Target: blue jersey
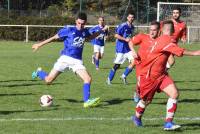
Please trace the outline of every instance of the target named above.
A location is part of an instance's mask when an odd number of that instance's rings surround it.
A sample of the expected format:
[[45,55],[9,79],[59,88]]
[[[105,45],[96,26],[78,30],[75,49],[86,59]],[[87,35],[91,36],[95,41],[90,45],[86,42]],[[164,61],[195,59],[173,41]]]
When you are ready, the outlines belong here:
[[[104,43],[105,35],[106,37],[108,33],[107,29],[105,32],[100,32],[102,33],[98,35],[95,39],[91,40],[91,43],[94,45],[104,46],[105,45],[105,41]],[[103,30],[101,29],[105,28],[98,25],[96,25],[96,26],[92,28],[89,30],[91,34],[101,31]]]
[[[115,34],[117,34],[125,38],[131,38],[134,28],[134,27],[133,25],[129,26],[126,22],[121,24],[116,28]],[[121,40],[117,39],[116,42],[116,53],[126,53],[130,51],[130,49],[128,43],[128,42]]]
[[83,48],[85,40],[85,38],[86,38],[91,35],[89,32],[89,30],[85,28],[81,30],[79,30],[74,26],[70,27],[66,26],[65,27],[59,30],[57,34],[58,34],[59,38],[63,40],[64,42],[64,48],[61,52],[61,55],[66,55],[73,58],[82,60],[82,56]]

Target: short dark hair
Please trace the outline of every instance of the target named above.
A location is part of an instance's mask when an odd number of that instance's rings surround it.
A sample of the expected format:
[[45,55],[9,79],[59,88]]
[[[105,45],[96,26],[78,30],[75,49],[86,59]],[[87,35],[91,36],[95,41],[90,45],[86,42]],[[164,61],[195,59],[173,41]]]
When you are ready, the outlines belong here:
[[87,21],[87,14],[83,12],[79,12],[77,15],[76,19],[79,19]]
[[127,15],[131,15],[135,16],[135,13],[133,11],[129,11]]
[[156,25],[158,30],[159,28],[160,30],[160,22],[156,21],[153,21],[149,24],[152,25]]
[[167,21],[163,21],[163,27],[165,24],[169,24],[171,27],[171,33],[174,33],[175,29],[174,31],[174,24],[172,20],[165,20]]
[[176,6],[172,9],[175,10],[177,10],[181,13],[182,12],[180,7]]

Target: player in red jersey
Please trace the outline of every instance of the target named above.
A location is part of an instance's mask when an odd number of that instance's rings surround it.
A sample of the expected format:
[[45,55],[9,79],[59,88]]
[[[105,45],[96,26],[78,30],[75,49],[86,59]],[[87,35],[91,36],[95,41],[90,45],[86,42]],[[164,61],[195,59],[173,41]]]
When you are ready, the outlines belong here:
[[134,115],[132,119],[135,124],[135,125],[139,127],[143,125],[141,119],[146,107],[152,100],[155,93],[158,92],[162,91],[168,95],[169,97],[167,104],[167,112],[165,121],[164,130],[175,130],[181,127],[180,125],[176,125],[172,122],[177,108],[177,99],[179,95],[178,91],[173,81],[169,76],[166,71],[166,64],[168,59],[171,54],[173,54],[177,56],[189,55],[193,56],[200,55],[200,50],[194,51],[189,51],[179,47],[174,41],[173,37],[171,36],[174,31],[173,21],[166,21],[164,22],[163,23],[163,35],[154,40],[143,52],[141,55],[144,57],[140,62],[136,65],[137,76],[137,80],[139,87],[139,94],[141,99],[138,103],[136,107],[135,117]]
[[[129,43],[129,47],[133,52],[134,50],[133,45],[138,45],[139,47],[138,51],[137,55],[138,53],[138,58],[140,58],[142,60],[146,58],[147,57],[143,56],[143,52],[144,54],[145,52],[148,48],[150,44],[152,44],[153,41],[158,37],[160,28],[160,23],[155,21],[151,22],[149,30],[149,34],[138,34],[132,38],[130,42]],[[137,91],[134,95],[134,101],[137,103],[139,100],[140,99],[138,94]],[[132,64],[135,64],[134,61]],[[137,73],[136,71],[136,75],[137,77]],[[134,66],[136,65],[132,65]]]
[[[177,44],[180,39],[183,43],[186,43],[187,31],[187,27],[185,22],[181,20],[180,21],[181,13],[181,9],[179,7],[175,7],[174,9],[173,7],[172,15],[172,19],[171,19],[173,22],[174,26],[174,30],[175,30],[173,34],[174,35],[172,35],[176,42]],[[167,68],[170,68],[175,62],[175,60],[172,54],[169,58],[167,65]],[[161,28],[162,26],[162,21],[161,23]]]

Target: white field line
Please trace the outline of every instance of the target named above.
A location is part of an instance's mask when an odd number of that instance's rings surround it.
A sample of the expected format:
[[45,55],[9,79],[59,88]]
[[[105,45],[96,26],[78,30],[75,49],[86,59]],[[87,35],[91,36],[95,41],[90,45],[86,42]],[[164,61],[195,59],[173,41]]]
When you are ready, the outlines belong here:
[[[65,118],[18,118],[4,119],[0,119],[0,122],[13,121],[75,121],[79,120],[80,122],[80,120],[91,121],[128,121],[132,119],[129,117],[123,117],[125,118],[121,117],[112,118],[98,117],[67,117]],[[200,121],[200,117],[178,117],[173,119],[176,119],[174,120],[193,121]],[[143,120],[149,121],[164,120],[164,117],[159,117],[161,118],[143,118]]]

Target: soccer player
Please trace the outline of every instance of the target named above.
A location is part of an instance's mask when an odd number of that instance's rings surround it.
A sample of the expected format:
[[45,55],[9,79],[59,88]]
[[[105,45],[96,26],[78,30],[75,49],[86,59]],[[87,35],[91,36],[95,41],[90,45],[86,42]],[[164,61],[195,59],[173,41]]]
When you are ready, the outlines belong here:
[[[135,55],[135,53],[133,45],[136,46],[134,45],[139,45],[139,48],[137,54],[139,59],[140,58],[142,60],[146,58],[147,57],[143,57],[143,52],[144,54],[146,50],[153,41],[158,37],[160,30],[160,23],[155,21],[154,21],[152,22],[151,22],[149,30],[149,34],[138,34],[133,37],[130,41],[129,44],[129,49],[130,47],[131,51],[134,51],[133,55]],[[136,93],[134,95],[134,101],[137,103],[139,100],[140,99],[137,92],[137,87],[136,89]],[[135,66],[135,64],[133,61],[132,66]],[[137,69],[136,71],[136,77],[137,75]]]
[[[134,28],[133,24],[132,24],[134,20],[134,14],[130,12],[127,17],[127,22],[125,22],[119,25],[116,29],[115,37],[116,39],[116,57],[114,61],[114,65],[112,69],[110,71],[107,80],[107,84],[110,85],[114,77],[117,70],[118,68],[119,70],[120,65],[124,63],[127,58],[131,63],[133,61],[133,57],[129,47],[128,44],[132,35]],[[121,77],[125,85],[127,83],[126,80],[126,76],[131,72],[133,68],[132,64],[130,64],[125,70],[123,77]]]
[[[94,49],[94,55],[92,55],[92,63],[95,64],[96,68],[96,70],[99,70],[99,65],[100,59],[102,59],[103,58],[104,50],[105,41],[107,37],[108,33],[108,30],[105,30],[107,31],[101,33],[101,34],[91,41],[92,45],[93,43]],[[105,18],[101,16],[98,18],[98,22],[99,24],[89,30],[91,31],[89,32],[93,33],[97,32],[101,30],[105,27],[104,19]]]
[[82,59],[82,55],[84,43],[86,38],[92,39],[99,35],[100,33],[105,32],[106,29],[107,31],[107,27],[91,35],[88,29],[84,28],[85,25],[87,20],[87,15],[82,12],[78,13],[75,23],[77,24],[74,26],[66,26],[58,31],[58,33],[46,40],[39,43],[34,44],[32,47],[33,51],[36,51],[43,46],[50,42],[54,40],[60,39],[64,41],[64,48],[61,52],[61,56],[58,59],[53,68],[50,72],[49,74],[46,72],[38,68],[38,70],[32,73],[32,78],[34,78],[38,77],[42,80],[43,80],[48,84],[52,83],[56,78],[60,74],[66,69],[72,69],[74,73],[76,73],[83,81],[84,82],[83,87],[83,95],[84,107],[92,107],[98,105],[100,101],[100,98],[98,98],[90,99],[90,93],[91,77],[83,64]]
[[[187,33],[187,27],[185,22],[181,20],[180,21],[181,13],[181,8],[177,7],[174,7],[172,11],[172,16],[171,20],[173,21],[174,26],[174,30],[175,30],[173,34],[173,37],[178,44],[179,39],[180,40],[184,43],[186,43]],[[169,68],[174,65],[175,61],[175,60],[173,56],[174,55],[171,55],[168,60],[167,67],[168,68]],[[162,21],[161,23],[161,28],[162,26]]]
[[169,56],[172,54],[179,56],[187,55],[194,56],[200,55],[200,50],[194,51],[189,51],[179,47],[178,45],[174,43],[174,40],[172,36],[171,36],[174,31],[173,22],[171,21],[164,21],[163,24],[163,35],[154,40],[149,47],[143,49],[142,56],[144,57],[143,60],[138,60],[139,64],[136,65],[137,79],[139,91],[139,94],[141,99],[136,106],[136,109],[135,116],[131,117],[136,126],[141,127],[142,125],[142,116],[147,106],[152,100],[155,93],[155,92],[159,92],[162,91],[168,95],[169,97],[167,104],[167,110],[165,122],[164,126],[164,130],[175,130],[181,127],[180,125],[177,125],[172,122],[177,108],[177,101],[179,94],[174,82],[173,81],[167,73],[166,70],[166,64]]

